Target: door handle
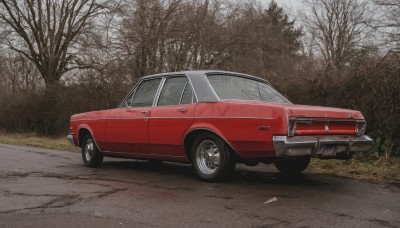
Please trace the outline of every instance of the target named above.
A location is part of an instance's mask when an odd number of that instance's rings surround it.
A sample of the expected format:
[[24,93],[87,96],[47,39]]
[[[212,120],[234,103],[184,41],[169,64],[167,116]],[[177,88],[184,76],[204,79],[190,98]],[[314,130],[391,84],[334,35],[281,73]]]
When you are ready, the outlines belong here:
[[151,111],[140,111],[143,115],[147,116],[150,112]]
[[182,114],[187,112],[187,109],[179,109],[178,111],[182,113]]

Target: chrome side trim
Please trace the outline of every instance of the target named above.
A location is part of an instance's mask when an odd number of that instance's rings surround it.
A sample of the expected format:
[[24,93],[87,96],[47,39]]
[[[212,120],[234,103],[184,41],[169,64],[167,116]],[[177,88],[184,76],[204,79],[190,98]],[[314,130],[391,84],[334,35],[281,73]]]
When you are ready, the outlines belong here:
[[164,85],[167,79],[165,78],[167,77],[163,77],[161,80],[161,81],[155,95],[153,102],[152,107],[156,107],[158,103],[159,97],[163,88]]
[[152,116],[148,117],[144,117],[128,118],[107,118],[87,119],[81,119],[71,120],[71,122],[83,121],[87,121],[106,120],[124,120],[143,119],[154,119],[158,118],[169,119],[191,118],[196,119],[253,119],[268,120],[272,120],[275,118],[271,117],[262,117],[264,118],[258,117],[250,117],[242,116],[244,117],[238,116],[210,116],[186,117],[179,116],[163,117],[155,117],[157,116],[151,117]]
[[150,117],[136,117],[134,118],[104,118],[88,119],[83,119],[71,120],[71,122],[84,121],[90,121],[105,120],[126,120],[141,119],[147,119]]
[[372,148],[373,144],[373,140],[369,137],[365,135],[363,136],[327,136],[295,136],[291,137],[285,136],[273,136],[273,143],[275,151],[277,157],[286,157],[284,156],[293,157],[300,156],[323,157],[334,157],[338,154],[343,153],[366,152]]
[[291,117],[289,117],[295,119],[297,123],[306,124],[311,124],[313,120],[314,121],[318,121],[331,122],[365,122],[365,120],[359,120],[351,118],[333,118],[319,117],[315,117],[305,118],[303,117],[299,118],[295,116]]
[[69,134],[68,134],[67,138],[72,145],[76,146],[75,142],[73,138],[73,135],[75,134],[71,133]]
[[123,152],[107,151],[101,151],[105,153],[116,154],[125,154],[130,155],[147,156],[156,156],[163,157],[180,158],[185,158],[185,156],[174,156],[170,155],[154,154],[149,154],[135,153]]
[[268,120],[272,120],[275,118],[271,117],[257,117],[241,116],[197,116],[199,117],[194,117],[192,118],[199,119],[253,119]]

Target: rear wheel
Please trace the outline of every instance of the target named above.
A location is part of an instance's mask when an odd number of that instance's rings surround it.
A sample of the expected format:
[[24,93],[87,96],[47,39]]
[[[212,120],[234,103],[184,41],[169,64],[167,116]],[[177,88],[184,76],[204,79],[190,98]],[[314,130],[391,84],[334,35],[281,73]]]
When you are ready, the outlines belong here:
[[274,163],[276,167],[281,173],[293,175],[294,174],[298,174],[305,170],[308,166],[310,161],[310,157],[306,156],[304,157],[300,157],[288,160],[283,160],[275,161]]
[[192,147],[191,155],[191,159],[194,170],[197,175],[202,179],[206,181],[214,181],[212,182],[222,181],[228,179],[232,174],[234,170],[235,166],[235,160],[234,156],[221,138],[215,135],[209,133],[205,133],[198,136],[195,140]]
[[99,167],[102,165],[103,161],[103,156],[100,152],[95,143],[93,138],[90,134],[86,134],[83,138],[82,142],[82,156],[85,166],[90,167]]

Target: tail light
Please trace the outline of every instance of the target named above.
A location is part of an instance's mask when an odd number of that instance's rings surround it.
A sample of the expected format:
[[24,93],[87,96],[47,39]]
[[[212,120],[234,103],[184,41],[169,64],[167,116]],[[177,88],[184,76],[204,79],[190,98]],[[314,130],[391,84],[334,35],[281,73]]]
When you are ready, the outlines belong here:
[[288,136],[294,136],[296,132],[297,125],[310,125],[314,122],[310,119],[299,119],[295,117],[289,117],[288,120]]
[[288,136],[294,136],[296,131],[296,119],[298,118],[294,117],[289,117],[288,120]]
[[363,120],[358,120],[356,124],[356,126],[355,131],[357,136],[361,136],[364,135],[364,134],[366,130],[366,122]]

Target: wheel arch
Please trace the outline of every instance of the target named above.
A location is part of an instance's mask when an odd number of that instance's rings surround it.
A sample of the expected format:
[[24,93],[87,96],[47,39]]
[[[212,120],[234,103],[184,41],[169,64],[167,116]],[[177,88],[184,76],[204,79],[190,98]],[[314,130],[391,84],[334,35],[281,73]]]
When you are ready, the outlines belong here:
[[78,131],[78,139],[79,145],[77,145],[81,147],[83,143],[83,138],[85,134],[89,133],[93,139],[95,144],[100,152],[101,152],[101,150],[97,143],[97,142],[92,132],[92,131],[89,126],[87,126],[83,125],[85,126],[80,126]]
[[223,140],[223,141],[229,149],[235,156],[239,156],[235,149],[223,135],[219,132],[213,129],[212,129],[205,127],[195,127],[197,128],[193,128],[186,132],[186,133],[183,138],[183,144],[186,156],[188,159],[190,163],[191,161],[191,153],[192,145],[197,136],[198,136],[204,133],[210,133],[217,136]]

